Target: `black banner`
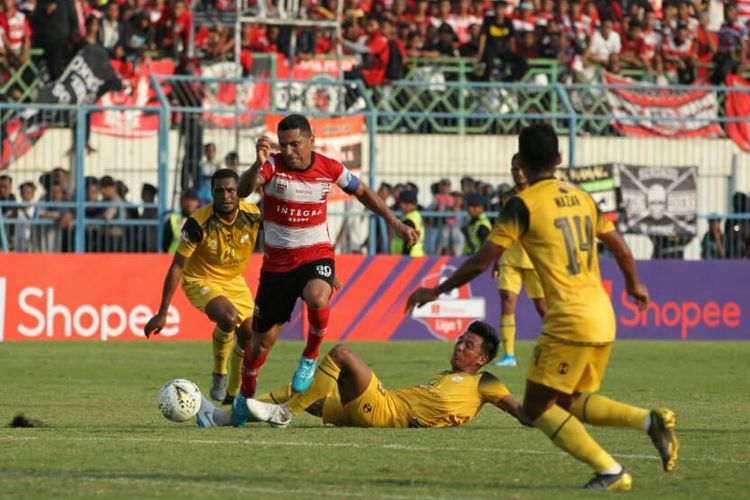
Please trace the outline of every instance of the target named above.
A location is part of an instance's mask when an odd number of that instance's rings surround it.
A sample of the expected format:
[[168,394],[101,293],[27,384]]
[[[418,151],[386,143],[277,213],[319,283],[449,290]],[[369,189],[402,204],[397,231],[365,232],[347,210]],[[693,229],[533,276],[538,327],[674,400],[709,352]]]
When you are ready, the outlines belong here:
[[620,184],[626,218],[621,223],[621,230],[624,232],[657,236],[670,236],[674,235],[693,236],[697,233],[697,167],[656,167],[620,165]]

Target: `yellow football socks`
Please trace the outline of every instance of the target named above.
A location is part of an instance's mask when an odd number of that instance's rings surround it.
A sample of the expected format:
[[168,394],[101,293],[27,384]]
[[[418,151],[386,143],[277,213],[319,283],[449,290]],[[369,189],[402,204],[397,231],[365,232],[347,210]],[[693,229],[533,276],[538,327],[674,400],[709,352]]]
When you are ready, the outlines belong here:
[[588,394],[579,398],[572,404],[570,409],[571,413],[583,422],[598,426],[628,427],[643,430],[645,420],[649,414],[649,410],[625,404],[605,397],[598,394]]
[[579,460],[588,464],[598,473],[610,470],[619,464],[587,433],[582,423],[574,416],[557,405],[553,405],[544,413],[534,421],[534,426],[546,434],[555,445]]
[[292,396],[291,384],[287,384],[287,385],[283,387],[270,392],[262,394],[253,398],[257,400],[268,403],[275,404],[281,404],[287,402]]
[[231,396],[236,396],[239,392],[241,384],[242,368],[243,364],[244,350],[236,341],[231,352],[227,385],[227,394]]
[[341,369],[327,354],[320,363],[315,372],[313,377],[313,381],[310,387],[306,392],[294,395],[288,402],[289,408],[292,414],[295,415],[302,413],[311,405],[317,401],[324,398],[336,388]]
[[234,338],[233,332],[225,332],[217,326],[213,332],[212,341],[214,365],[213,366],[213,373],[224,375],[227,373],[227,362],[232,346]]
[[514,356],[514,346],[516,333],[515,318],[514,313],[509,315],[501,315],[500,320],[500,328],[502,340],[502,346],[504,355]]

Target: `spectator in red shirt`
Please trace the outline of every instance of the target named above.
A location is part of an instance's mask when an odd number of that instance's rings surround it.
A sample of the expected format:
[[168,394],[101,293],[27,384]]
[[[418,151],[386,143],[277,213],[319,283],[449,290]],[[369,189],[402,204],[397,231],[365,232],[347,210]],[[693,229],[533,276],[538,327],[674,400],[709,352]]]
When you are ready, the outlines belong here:
[[639,55],[643,43],[642,38],[642,28],[640,22],[636,19],[631,19],[629,22],[629,28],[622,40],[622,48],[620,56],[620,61],[632,67],[638,68],[643,67],[643,62]]
[[717,34],[711,31],[708,26],[709,20],[709,16],[707,11],[701,11],[698,16],[698,24],[696,40],[696,48],[698,64],[698,77],[701,78],[708,76],[710,70],[703,66],[711,63],[717,50],[718,40]]

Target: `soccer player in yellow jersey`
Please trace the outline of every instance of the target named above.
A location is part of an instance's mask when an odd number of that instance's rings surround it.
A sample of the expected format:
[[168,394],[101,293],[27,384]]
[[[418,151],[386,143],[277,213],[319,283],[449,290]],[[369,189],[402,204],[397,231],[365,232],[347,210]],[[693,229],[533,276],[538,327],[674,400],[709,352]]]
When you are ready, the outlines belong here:
[[630,427],[646,431],[660,454],[664,470],[669,471],[675,468],[679,444],[674,433],[676,417],[672,411],[663,408],[651,411],[611,400],[597,393],[606,368],[615,334],[616,322],[611,302],[601,283],[595,236],[611,251],[624,276],[627,293],[644,309],[650,300],[646,288],[640,283],[631,252],[612,224],[602,216],[590,195],[554,178],[554,170],[560,159],[556,132],[548,124],[535,124],[523,129],[519,137],[520,163],[531,185],[510,201],[481,251],[470,258],[445,281],[433,289],[417,289],[407,300],[407,311],[427,303],[473,279],[489,267],[516,241],[521,241],[539,275],[549,307],[529,367],[523,409],[534,425],[548,436],[554,444],[592,467],[596,476],[584,486],[591,489],[628,490],[632,484],[632,476],[588,434],[581,422],[599,426]]
[[[247,402],[252,420],[269,422],[273,426],[282,427],[287,426],[294,416],[305,411],[321,417],[325,423],[341,426],[395,428],[423,427],[438,428],[462,425],[471,421],[485,403],[494,405],[516,417],[521,423],[530,424],[524,415],[520,404],[493,374],[479,370],[493,359],[497,352],[499,342],[497,334],[490,325],[478,321],[471,324],[456,342],[451,360],[451,369],[432,376],[424,384],[395,390],[386,390],[367,364],[348,347],[341,345],[334,347],[317,367],[311,386],[306,392],[292,395],[289,386]],[[202,405],[196,421],[200,427],[230,424],[226,410],[218,409],[206,401]],[[260,399],[282,404],[270,404]]]
[[[492,276],[498,283],[501,304],[500,331],[502,340],[503,356],[495,365],[514,368],[517,364],[514,347],[516,333],[515,312],[518,296],[525,281],[527,295],[533,302],[539,316],[543,317],[546,312],[546,303],[544,297],[544,292],[538,274],[521,244],[517,241],[493,265]],[[528,187],[528,181],[520,166],[518,152],[512,157],[511,166],[511,172],[514,183],[513,187],[500,193],[500,210],[501,214],[513,197]]]
[[[161,301],[158,312],[144,327],[145,336],[158,333],[164,326],[169,305],[180,280],[189,301],[208,316],[216,325],[213,335],[213,348],[214,364],[211,397],[218,400],[231,399],[239,392],[244,343],[250,336],[254,302],[243,275],[254,249],[261,222],[260,211],[256,205],[240,201],[237,192],[238,174],[230,169],[220,169],[211,178],[213,203],[200,208],[187,219],[182,229],[182,236],[164,282]],[[231,350],[230,374],[228,382],[226,365]],[[238,340],[232,349],[235,332]]]

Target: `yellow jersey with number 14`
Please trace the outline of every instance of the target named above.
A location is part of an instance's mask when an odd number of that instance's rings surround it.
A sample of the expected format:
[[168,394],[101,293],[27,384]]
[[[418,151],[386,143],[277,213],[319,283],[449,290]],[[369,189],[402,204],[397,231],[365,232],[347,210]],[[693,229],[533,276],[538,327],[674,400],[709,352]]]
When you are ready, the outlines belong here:
[[550,178],[537,181],[508,202],[487,240],[508,250],[514,242],[520,241],[530,258],[542,283],[549,310],[543,319],[543,333],[569,342],[585,344],[604,344],[614,341],[616,326],[611,302],[601,283],[596,241],[596,236],[615,230],[613,224],[603,217],[590,195],[555,178]]

